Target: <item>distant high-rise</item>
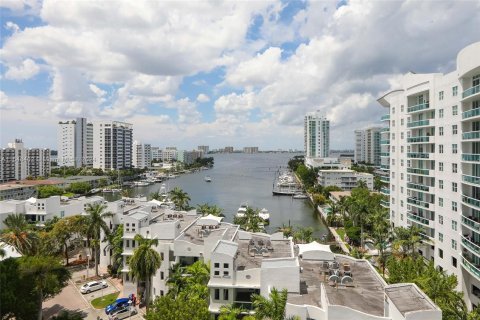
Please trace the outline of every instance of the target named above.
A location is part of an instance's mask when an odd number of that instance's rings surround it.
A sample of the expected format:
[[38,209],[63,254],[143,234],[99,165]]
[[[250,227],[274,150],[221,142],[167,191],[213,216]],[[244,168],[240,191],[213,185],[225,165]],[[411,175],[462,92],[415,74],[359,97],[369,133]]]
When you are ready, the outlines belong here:
[[61,166],[80,167],[85,166],[92,166],[93,162],[93,125],[87,122],[87,118],[77,118],[76,120],[61,122],[59,124],[57,136],[58,142],[58,165]]
[[203,145],[202,146],[198,146],[197,149],[197,150],[202,151],[203,151],[204,154],[208,154],[209,152],[209,146]]
[[132,163],[135,168],[143,168],[151,166],[152,158],[152,148],[150,144],[142,144],[141,142],[135,141],[133,143],[133,156]]
[[129,123],[114,121],[97,121],[93,123],[93,168],[110,169],[127,169],[132,167],[132,161],[133,125]]
[[380,156],[380,136],[382,128],[378,127],[372,127],[367,129],[359,130],[355,130],[355,162],[363,162],[373,164],[376,166],[380,166],[381,159]]
[[258,147],[244,147],[243,150],[243,152],[249,154],[258,153],[259,151]]
[[234,152],[234,148],[232,146],[228,146],[224,148],[223,151],[225,153],[232,153]]
[[304,138],[305,156],[312,158],[324,158],[329,157],[329,139],[330,141],[329,132],[329,120],[318,111],[315,112],[307,113],[305,117],[304,126]]

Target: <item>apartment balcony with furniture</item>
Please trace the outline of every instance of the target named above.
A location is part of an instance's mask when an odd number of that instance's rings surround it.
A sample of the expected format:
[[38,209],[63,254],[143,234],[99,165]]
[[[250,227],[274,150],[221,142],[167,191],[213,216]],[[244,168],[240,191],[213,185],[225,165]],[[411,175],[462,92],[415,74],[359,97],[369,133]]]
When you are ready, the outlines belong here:
[[412,205],[417,206],[424,208],[430,208],[433,204],[416,198],[414,197],[408,197],[406,202]]
[[473,231],[480,232],[480,217],[470,216],[462,216],[462,224],[467,228]]
[[[430,227],[430,220],[423,217],[415,214],[411,212],[407,212],[407,219],[411,220],[417,223],[421,224],[425,226]],[[433,221],[432,222],[433,224]]]
[[480,258],[480,243],[476,242],[470,234],[466,234],[462,235],[462,243],[463,247]]
[[416,190],[428,192],[430,187],[422,184],[412,183],[407,183],[407,188],[414,189]]
[[430,157],[430,153],[422,152],[411,152],[407,153],[407,155],[408,158],[419,159],[429,159]]

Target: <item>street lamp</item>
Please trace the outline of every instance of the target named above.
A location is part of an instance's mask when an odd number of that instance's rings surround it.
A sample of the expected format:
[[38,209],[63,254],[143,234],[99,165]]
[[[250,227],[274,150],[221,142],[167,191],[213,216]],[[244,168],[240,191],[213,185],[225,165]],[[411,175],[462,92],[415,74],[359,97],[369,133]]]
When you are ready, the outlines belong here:
[[86,278],[87,276],[87,280],[88,282],[89,274],[89,262],[90,256],[91,255],[87,254],[87,274]]

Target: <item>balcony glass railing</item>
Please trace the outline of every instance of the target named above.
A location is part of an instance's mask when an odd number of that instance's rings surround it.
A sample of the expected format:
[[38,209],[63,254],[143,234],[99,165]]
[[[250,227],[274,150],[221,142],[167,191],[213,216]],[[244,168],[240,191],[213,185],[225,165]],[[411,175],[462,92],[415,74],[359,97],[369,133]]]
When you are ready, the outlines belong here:
[[234,307],[246,310],[253,310],[253,306],[252,302],[240,301],[234,301],[233,306],[234,304]]
[[476,94],[480,92],[480,85],[476,85],[476,86],[470,88],[462,92],[462,98],[465,98],[472,95]]
[[390,143],[390,141],[388,140],[381,140],[380,143],[382,145],[389,145]]
[[380,204],[385,207],[389,207],[389,201],[387,200],[382,200],[381,199]]
[[430,154],[428,153],[412,152],[408,153],[407,152],[407,157],[410,158],[424,159],[428,159]]
[[390,155],[390,153],[380,153],[380,156],[383,157],[389,157]]
[[419,136],[417,137],[411,137],[407,138],[407,142],[411,143],[415,143],[428,142],[430,141],[430,136]]
[[425,103],[423,103],[411,106],[407,108],[408,113],[424,110],[429,108],[429,103],[427,102]]
[[389,132],[390,130],[390,128],[388,127],[386,128],[382,128],[381,130],[382,134],[384,132]]
[[390,194],[390,190],[387,188],[384,187],[380,189],[381,193],[389,195]]
[[475,162],[480,161],[480,154],[462,154],[462,160],[465,161],[470,161]]
[[388,165],[381,165],[381,169],[388,170],[390,169],[390,166]]
[[463,112],[462,115],[462,119],[466,119],[474,117],[480,116],[480,108],[475,108],[477,109],[473,109]]
[[426,208],[429,208],[430,204],[430,203],[417,199],[411,198],[412,197],[408,198],[407,199],[407,203]]
[[[467,226],[477,231],[480,231],[480,218],[462,216],[462,223]],[[472,219],[476,219],[478,221],[476,221]]]
[[461,260],[462,262],[462,266],[473,275],[478,279],[480,280],[480,266],[476,266],[466,258],[463,255]]
[[428,192],[429,190],[429,186],[422,185],[420,184],[411,183],[407,183],[407,188],[423,191]]
[[466,195],[462,195],[462,201],[467,204],[471,205],[480,209],[480,200],[470,197]]
[[467,175],[462,175],[462,181],[470,183],[480,185],[480,177],[473,176]]
[[390,120],[390,115],[389,114],[385,114],[387,115],[383,115],[381,118],[381,121],[386,121]]
[[466,132],[462,134],[462,138],[465,140],[467,140],[480,139],[480,131],[473,131],[469,132]]
[[409,173],[425,175],[429,175],[429,171],[428,169],[418,168],[407,168],[407,172]]
[[475,243],[469,239],[468,239],[464,236],[462,236],[462,244],[469,249],[478,255],[480,255],[480,248],[479,244]]
[[407,213],[407,218],[414,221],[418,222],[425,225],[429,226],[429,221],[431,221],[427,219],[413,214],[411,213]]
[[419,120],[421,121],[416,121],[407,123],[407,127],[410,128],[424,126],[428,126],[430,124],[429,120]]
[[390,182],[390,178],[387,176],[380,176],[380,180],[385,183],[389,183]]

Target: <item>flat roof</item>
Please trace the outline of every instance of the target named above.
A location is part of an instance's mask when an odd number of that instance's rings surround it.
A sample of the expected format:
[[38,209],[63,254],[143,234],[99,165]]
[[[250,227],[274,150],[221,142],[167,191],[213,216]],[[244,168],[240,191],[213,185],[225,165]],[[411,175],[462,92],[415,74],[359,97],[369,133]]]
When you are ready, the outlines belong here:
[[332,287],[328,282],[328,269],[323,269],[322,261],[300,260],[300,265],[303,271],[300,274],[300,294],[289,294],[287,302],[298,305],[303,304],[321,307],[321,300],[322,288],[324,288],[329,305],[338,305],[345,306],[366,313],[373,315],[380,316],[384,316],[384,290],[385,284],[369,264],[366,260],[358,260],[344,256],[336,255],[335,259],[340,265],[340,271],[343,264],[349,264],[352,274],[353,282],[353,286],[345,287],[346,286]]
[[31,188],[35,186],[19,184],[15,183],[2,183],[4,184],[0,184],[0,191],[11,190],[16,189],[27,188]]
[[404,317],[406,313],[415,311],[434,310],[439,310],[428,298],[425,294],[421,292],[412,284],[400,284],[396,285],[390,286],[385,289],[386,296],[387,295]]
[[351,196],[351,191],[334,191],[330,192],[330,195],[336,199],[336,200],[340,200],[341,197],[346,197]]
[[200,245],[204,244],[205,239],[213,235],[223,235],[222,239],[231,241],[235,232],[239,227],[228,223],[221,222],[218,226],[218,228],[211,229],[207,228],[202,229],[202,226],[197,224],[198,223],[193,224],[183,233],[179,236],[178,240],[188,241],[194,244]]
[[[238,246],[238,254],[236,260],[237,270],[243,270],[255,268],[260,268],[264,259],[293,257],[292,247],[290,240],[285,239],[279,240],[273,240],[268,236],[263,236],[256,234],[252,234],[252,239],[241,239],[237,240]],[[260,246],[270,247],[270,250],[263,255],[254,253],[254,247],[262,247]]]

